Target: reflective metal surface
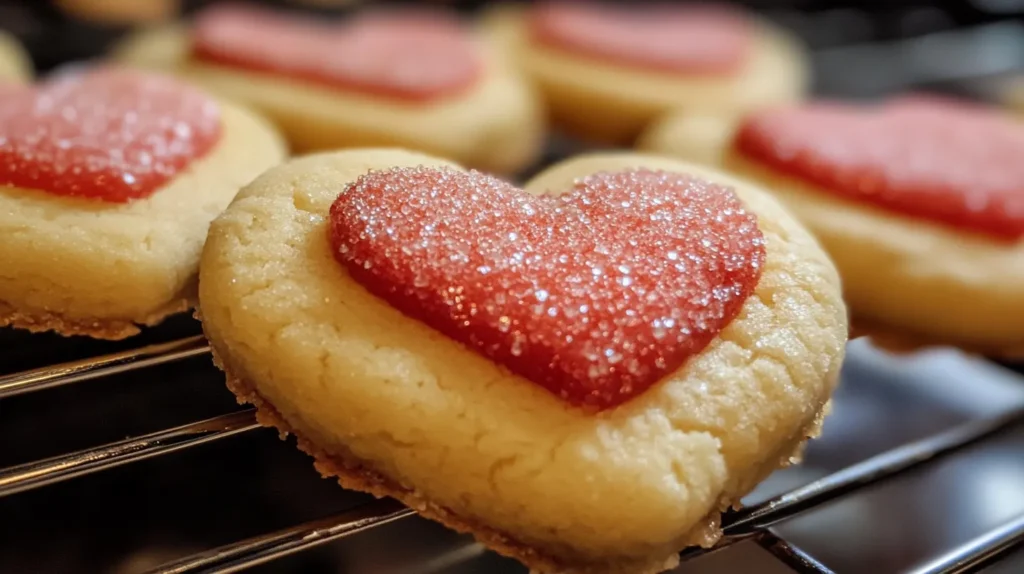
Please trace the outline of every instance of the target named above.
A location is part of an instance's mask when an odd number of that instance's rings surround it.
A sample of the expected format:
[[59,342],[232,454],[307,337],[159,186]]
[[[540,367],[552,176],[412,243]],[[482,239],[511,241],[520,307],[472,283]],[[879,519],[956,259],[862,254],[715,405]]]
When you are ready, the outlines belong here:
[[954,549],[907,572],[907,574],[926,574],[957,573],[974,571],[984,565],[997,562],[1004,554],[1012,552],[1014,547],[1024,542],[1024,514],[1001,526],[985,533]]
[[221,573],[235,572],[358,533],[366,529],[384,526],[390,522],[415,515],[413,511],[392,500],[383,499],[350,510],[337,517],[333,517],[286,529],[268,536],[262,536],[229,545],[179,560],[164,564],[152,570],[150,574],[179,574],[217,571]]
[[203,336],[193,336],[169,342],[150,345],[130,350],[38,368],[10,375],[0,376],[0,398],[41,390],[57,386],[99,378],[142,368],[164,364],[189,358],[209,354],[209,348]]
[[[847,498],[842,499],[777,527],[779,534],[839,572],[901,572],[934,558],[1024,514],[1024,429],[1020,424],[974,445]],[[833,416],[827,423],[823,438],[811,444],[806,465],[777,473],[750,498],[754,499],[885,449],[962,423],[1009,412],[1024,405],[1024,379],[1016,373],[952,352],[934,352],[898,358],[875,351],[859,341],[851,345],[851,356]],[[1015,566],[1024,572],[1024,563],[1013,557]]]
[[0,470],[0,497],[6,496],[95,472],[105,471],[121,465],[146,459],[233,436],[259,428],[253,410],[246,410],[126,440],[111,444],[12,467]]

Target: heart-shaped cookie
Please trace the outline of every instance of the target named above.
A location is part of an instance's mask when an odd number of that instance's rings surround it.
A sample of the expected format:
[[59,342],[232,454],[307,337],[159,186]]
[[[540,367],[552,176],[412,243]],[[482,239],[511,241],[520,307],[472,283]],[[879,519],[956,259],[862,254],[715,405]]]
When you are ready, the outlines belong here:
[[552,2],[537,7],[530,12],[530,29],[536,41],[586,56],[621,64],[674,73],[730,73],[743,63],[749,50],[752,33],[742,16],[722,8],[683,6],[630,6],[622,8],[573,2]]
[[595,174],[578,181],[572,191],[558,196],[532,196],[503,181],[479,173],[427,168],[407,168],[366,174],[343,191],[331,209],[330,239],[336,256],[358,281],[399,309],[506,366],[575,405],[608,409],[636,396],[702,349],[733,318],[756,285],[765,256],[763,239],[755,219],[728,188],[682,174],[643,170]]
[[461,92],[475,82],[482,72],[482,62],[476,47],[458,22],[433,13],[383,13],[364,15],[344,24],[325,24],[252,8],[227,6],[207,10],[197,18],[193,33],[192,52],[197,59],[291,77],[337,88],[418,101],[430,100]]
[[213,99],[173,79],[116,69],[99,69],[65,74],[33,88],[0,91],[0,184],[46,191],[54,194],[92,198],[119,203],[150,195],[193,161],[205,155],[217,142],[221,133],[221,111]]
[[734,141],[734,149],[743,156],[840,196],[868,203],[902,214],[1012,241],[1024,236],[1024,124],[977,106],[913,97],[874,107],[824,103],[759,112],[743,124]]
[[[307,156],[271,170],[248,186],[212,226],[201,262],[199,283],[204,332],[234,394],[259,408],[260,421],[296,435],[299,447],[317,458],[317,468],[350,488],[393,497],[544,574],[659,572],[673,567],[684,545],[705,543],[714,534],[720,510],[734,504],[816,432],[841,365],[847,317],[835,271],[814,240],[767,194],[740,180],[673,160],[629,154],[594,155],[554,165],[520,189],[427,155],[375,148]],[[652,378],[664,357],[666,371],[657,383],[614,409],[577,408],[498,363],[518,358],[520,367],[565,376],[622,367],[632,359]],[[583,397],[587,405],[604,406],[599,401],[612,386]],[[684,312],[670,325],[654,322],[677,309]],[[685,351],[695,352],[675,369],[667,365]],[[695,349],[711,330],[720,328],[708,345]]]

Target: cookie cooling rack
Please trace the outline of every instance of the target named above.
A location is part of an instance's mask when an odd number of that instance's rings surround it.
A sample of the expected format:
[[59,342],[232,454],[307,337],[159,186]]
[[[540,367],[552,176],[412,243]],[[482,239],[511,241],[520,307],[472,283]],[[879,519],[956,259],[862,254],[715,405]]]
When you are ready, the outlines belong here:
[[[0,330],[0,572],[223,573],[243,570],[315,574],[323,572],[440,574],[523,573],[519,565],[486,552],[473,541],[421,519],[396,502],[347,492],[317,477],[308,458],[257,425],[253,411],[233,405],[195,322],[181,317],[127,342],[113,344]],[[685,551],[679,572],[902,572],[920,574],[975,572],[1024,572],[1024,374],[946,350],[893,358],[860,341],[853,344],[823,437],[810,443],[804,464],[775,474],[746,499],[747,506],[723,517],[723,539],[713,549]],[[961,3],[947,9],[932,8],[875,16],[840,6],[812,13],[780,10],[779,19],[798,29],[815,49],[819,93],[870,97],[915,85],[983,95],[993,77],[1024,67],[1024,31],[1015,23],[996,20]],[[569,153],[554,145],[549,162]],[[40,56],[56,62],[68,59],[60,53]],[[970,28],[954,25],[967,12]]]
[[[989,416],[976,417],[933,434],[880,453],[808,483],[726,515],[723,520],[724,537],[714,549],[684,551],[683,559],[692,559],[751,539],[795,572],[833,572],[827,565],[776,533],[774,527],[837,500],[855,497],[860,492],[911,473],[924,471],[943,457],[954,457],[976,444],[1010,432],[1018,425],[1024,426],[1024,397],[1021,405]],[[259,431],[252,409],[232,412],[100,446],[0,469],[0,496],[5,498],[83,476],[217,442]],[[147,571],[155,573],[234,572],[412,517],[414,512],[389,499],[370,501],[337,514],[237,541],[159,565]],[[105,377],[141,373],[146,377],[160,377],[161,367],[209,355],[208,347],[202,336],[192,336],[17,373],[0,377],[0,399],[29,394],[52,392],[57,388],[98,383]],[[904,571],[919,574],[975,572],[1012,551],[1016,545],[1024,543],[1024,510],[1018,515]],[[483,550],[470,543],[442,556],[434,571],[439,572],[461,560],[472,560]],[[856,362],[860,354],[854,347],[850,357]]]

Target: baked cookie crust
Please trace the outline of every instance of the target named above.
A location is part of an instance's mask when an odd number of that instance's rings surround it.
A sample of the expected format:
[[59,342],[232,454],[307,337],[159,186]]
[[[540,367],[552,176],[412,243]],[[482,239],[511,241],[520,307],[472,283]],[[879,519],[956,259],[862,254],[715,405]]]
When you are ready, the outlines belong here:
[[140,321],[112,320],[92,320],[70,319],[56,313],[24,313],[4,301],[0,301],[0,327],[12,327],[37,333],[51,331],[67,336],[86,336],[98,339],[119,340],[138,334],[143,326],[152,326],[160,323],[169,316],[186,311],[194,306],[196,298],[192,297],[170,302],[166,307]]

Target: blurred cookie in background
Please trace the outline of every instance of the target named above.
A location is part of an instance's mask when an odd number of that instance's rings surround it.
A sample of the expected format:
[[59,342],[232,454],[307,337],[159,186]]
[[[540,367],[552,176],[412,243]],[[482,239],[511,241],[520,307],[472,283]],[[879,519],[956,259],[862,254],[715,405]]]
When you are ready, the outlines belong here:
[[1024,170],[1019,158],[1024,157],[1024,125],[997,107],[941,96],[915,94],[868,105],[827,101],[766,108],[734,122],[708,116],[703,125],[682,113],[664,119],[642,138],[643,147],[661,154],[717,165],[774,193],[816,236],[838,267],[856,330],[886,347],[903,350],[945,344],[999,358],[1024,357],[1024,297]]
[[112,48],[110,55],[117,62],[134,67],[157,71],[174,71],[187,59],[189,51],[188,36],[188,24],[179,21],[148,26],[126,36]]
[[0,83],[19,82],[28,80],[32,75],[32,65],[28,55],[16,38],[0,29]]
[[282,11],[231,4],[210,7],[196,14],[191,24],[152,29],[126,41],[113,52],[114,59],[137,66],[172,71],[227,98],[243,102],[275,122],[296,151],[378,146],[398,146],[428,152],[483,170],[511,174],[528,167],[540,153],[544,137],[543,116],[539,100],[523,79],[468,25],[452,14],[440,10],[402,9],[364,11],[342,20],[308,17]]
[[82,67],[56,74],[30,88],[17,88],[0,99],[0,264],[0,326],[110,340],[124,339],[192,307],[199,254],[211,219],[230,203],[240,187],[284,158],[284,145],[276,131],[260,118],[169,77],[120,69]]
[[129,25],[149,23],[167,20],[178,15],[181,8],[181,0],[55,0],[55,4],[67,15],[84,21],[100,24],[119,25]]
[[735,115],[765,105],[799,100],[805,92],[808,72],[802,48],[784,32],[737,9],[724,7],[641,4],[625,6],[563,2],[544,2],[528,7],[497,6],[484,19],[492,40],[538,85],[550,110],[553,123],[568,134],[595,143],[629,145],[652,120],[677,108],[693,112]]
[[1006,81],[1000,87],[1000,99],[1006,106],[1020,114],[1024,115],[1024,74]]
[[681,158],[704,165],[715,166],[721,163],[724,153],[733,139],[740,118],[729,115],[721,115],[683,111],[667,114],[662,118],[653,122],[639,137],[636,144],[637,149],[645,150]]

